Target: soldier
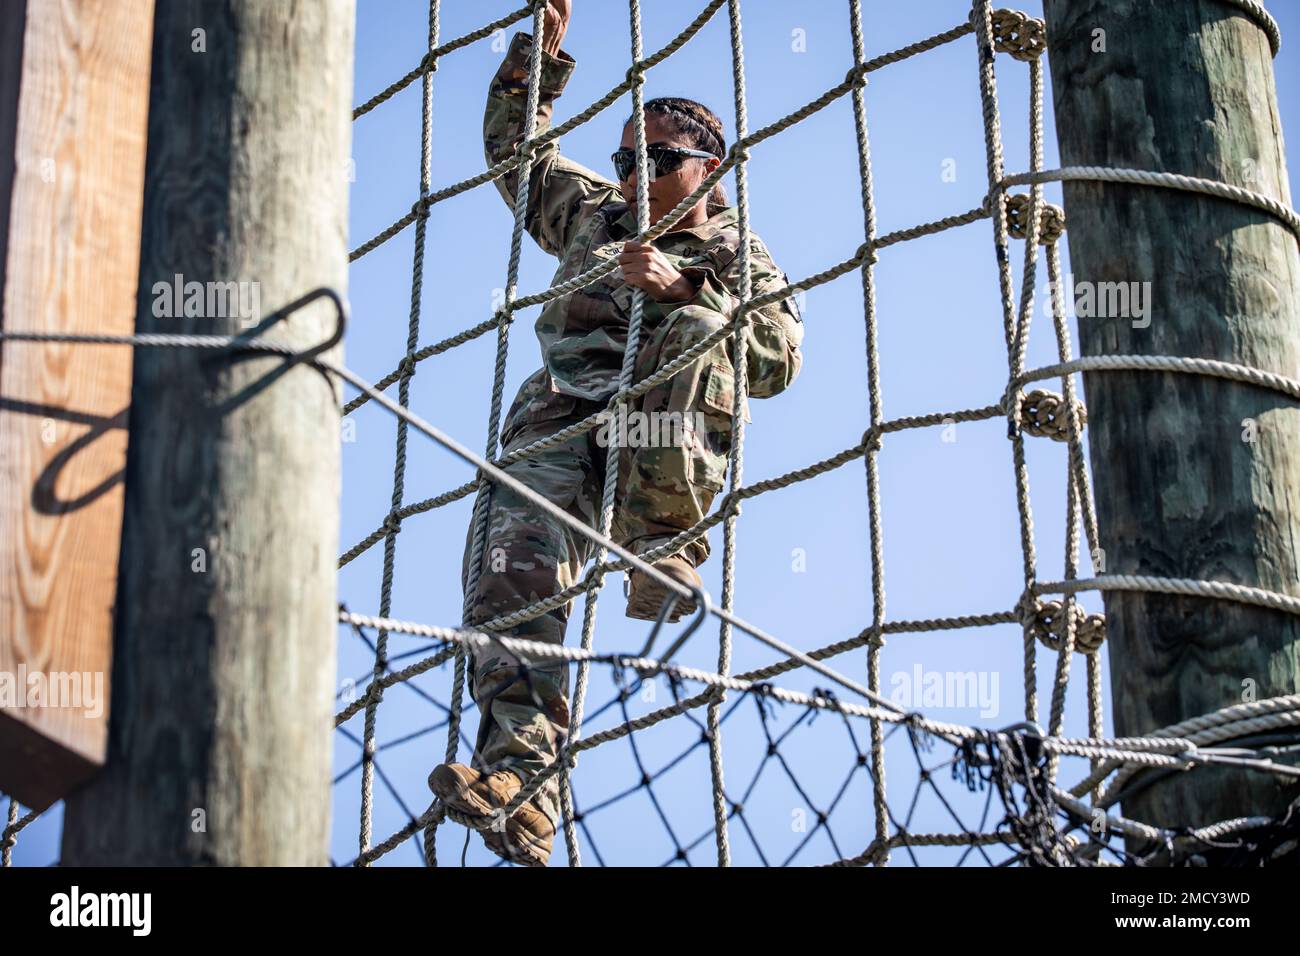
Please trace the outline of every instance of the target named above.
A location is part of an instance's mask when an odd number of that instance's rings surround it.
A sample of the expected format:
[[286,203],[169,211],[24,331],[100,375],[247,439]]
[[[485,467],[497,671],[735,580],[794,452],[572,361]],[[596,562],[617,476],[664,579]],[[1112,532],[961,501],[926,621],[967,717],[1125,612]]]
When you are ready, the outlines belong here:
[[[740,266],[737,214],[719,185],[653,244],[637,242],[634,134],[630,118],[613,158],[617,183],[563,157],[554,140],[538,151],[531,167],[525,225],[537,244],[560,260],[556,284],[613,259],[620,268],[611,275],[546,304],[535,326],[545,366],[524,381],[503,425],[503,454],[508,454],[605,408],[617,388],[635,288],[646,293],[634,379],[645,378],[732,320],[739,304]],[[567,663],[528,664],[500,650],[470,660],[470,690],[482,712],[473,765],[440,765],[430,774],[430,787],[444,804],[471,818],[494,853],[519,863],[545,866],[560,814],[557,776],[550,777],[532,799],[505,821],[500,812],[526,781],[555,761],[569,728]],[[735,383],[732,340],[729,336],[688,367],[635,402],[634,415],[667,415],[677,428],[675,441],[646,440],[645,429],[628,428],[631,447],[621,447],[612,536],[638,554],[659,546],[703,520],[726,478]],[[504,486],[491,492],[487,535],[474,594],[467,596],[471,623],[480,624],[573,586],[595,549],[589,540],[531,505]],[[661,219],[717,168],[726,152],[721,121],[702,104],[676,97],[645,101],[650,222]],[[508,473],[594,528],[599,522],[609,429],[598,427],[509,466]],[[767,398],[788,388],[800,369],[803,326],[793,298],[785,298],[746,315],[748,395]],[[483,123],[487,162],[493,165],[513,155],[524,130],[532,36],[519,33],[491,84]],[[572,0],[550,0],[546,13],[536,133],[541,134],[576,63],[560,46],[568,26]],[[668,589],[634,569],[629,572],[628,617],[655,620]],[[676,581],[696,588],[699,566],[710,552],[704,535],[654,565]],[[501,633],[562,645],[572,601]],[[752,296],[788,284],[760,239],[751,233]],[[517,170],[495,180],[504,199],[514,209]],[[669,621],[694,610],[693,602],[679,600]],[[472,527],[466,544],[463,581],[468,586]]]

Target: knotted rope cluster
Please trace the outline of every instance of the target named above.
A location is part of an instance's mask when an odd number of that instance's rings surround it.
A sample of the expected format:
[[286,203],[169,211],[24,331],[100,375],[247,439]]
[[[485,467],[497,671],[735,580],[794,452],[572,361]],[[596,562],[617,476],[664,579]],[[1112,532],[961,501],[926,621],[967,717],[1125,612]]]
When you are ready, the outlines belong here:
[[[1049,245],[1059,240],[1065,231],[1065,216],[1062,207],[1040,201],[1040,207],[1037,240],[1041,245]],[[1026,221],[1032,207],[1031,197],[1026,194],[1007,194],[1006,199],[1006,212],[1010,237],[1020,240],[1027,239],[1029,232]]]
[[[1035,437],[1046,437],[1056,441],[1069,441],[1071,425],[1061,394],[1036,388],[1024,395],[1021,404],[1021,422],[1026,432]],[[1086,409],[1082,402],[1076,399],[1073,404],[1078,428],[1086,425]]]

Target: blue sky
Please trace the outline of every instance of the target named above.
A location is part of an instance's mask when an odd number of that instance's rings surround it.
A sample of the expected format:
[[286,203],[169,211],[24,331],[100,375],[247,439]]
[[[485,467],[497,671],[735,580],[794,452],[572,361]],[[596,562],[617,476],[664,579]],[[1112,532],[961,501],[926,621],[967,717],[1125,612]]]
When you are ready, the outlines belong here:
[[[888,620],[1007,611],[1021,591],[1021,562],[1011,455],[1003,420],[957,425],[955,442],[931,428],[886,436],[880,462]],[[1007,364],[990,223],[985,221],[882,250],[876,271],[885,418],[978,407],[1000,399]],[[856,635],[872,619],[865,470],[858,460],[822,477],[747,501],[739,528],[736,609],[742,616],[805,651]],[[987,189],[974,40],[969,37],[872,74],[867,96],[879,231],[887,232],[973,208]],[[723,725],[728,795],[744,799],[749,827],[732,826],[733,863],[779,862],[800,846],[815,820],[849,778],[826,833],[815,833],[793,862],[816,863],[860,852],[873,836],[870,790],[840,717],[826,713],[792,733],[780,749],[803,792],[770,760],[751,795],[745,792],[767,746],[755,703],[747,700]],[[853,116],[846,98],[753,150],[749,168],[751,223],[793,281],[851,256],[863,239]],[[744,452],[747,483],[781,474],[855,445],[868,422],[861,282],[854,273],[806,293],[804,370],[788,393],[754,404]],[[847,2],[749,0],[744,21],[750,130],[769,124],[839,83],[852,62]],[[420,344],[430,343],[489,318],[505,281],[512,215],[491,185],[435,205],[429,223]],[[707,751],[699,745],[652,788],[667,826],[644,788],[591,815],[583,862],[658,864],[707,831],[712,822]],[[924,708],[939,720],[999,728],[1024,718],[1020,627],[1004,626],[891,637],[882,657],[883,691],[916,672],[977,672],[997,691],[994,706]],[[418,195],[420,96],[417,83],[355,124],[350,247],[360,244],[406,212]],[[389,689],[377,718],[383,780],[376,779],[374,838],[382,839],[429,805],[425,777],[446,748],[441,711],[412,688]],[[410,229],[352,266],[346,363],[372,382],[390,371],[402,354],[406,334],[414,229]],[[459,622],[461,556],[470,500],[408,520],[398,540],[393,617],[450,625]],[[513,29],[442,59],[434,80],[433,188],[482,171],[481,120],[484,96]],[[495,342],[487,336],[422,364],[411,389],[414,410],[472,448],[483,447]],[[340,540],[345,549],[380,525],[391,498],[395,420],[372,404],[356,414],[355,441],[343,445],[344,488]],[[360,103],[418,63],[424,51],[427,9],[422,0],[360,0],[354,102]],[[580,1],[564,47],[578,67],[554,115],[566,120],[622,80],[630,55],[626,6]],[[648,78],[645,96],[686,95],[711,105],[735,139],[726,9]],[[1066,447],[1041,439],[1027,440],[1040,580],[1063,577]],[[873,56],[957,25],[969,9],[965,0],[890,5],[866,0],[866,54]],[[626,740],[584,754],[573,779],[580,808],[635,785],[638,773]],[[1028,167],[1028,68],[999,55],[997,69],[1008,172]],[[405,501],[421,500],[467,481],[471,471],[428,440],[411,436]],[[606,173],[631,105],[627,97],[561,141],[566,155]],[[1275,66],[1284,129],[1300,129],[1300,60],[1290,39],[1300,35],[1300,11],[1274,2],[1285,40]],[[602,652],[639,650],[647,627],[624,618],[620,576],[600,600],[596,645]],[[353,769],[334,789],[332,857],[342,863],[355,857],[360,775]],[[378,612],[382,545],[343,569],[339,595],[354,612]],[[699,727],[680,718],[636,735],[652,773],[699,739]],[[658,0],[645,6],[645,51],[657,50],[696,15],[702,0]],[[890,805],[901,820],[916,790],[917,760],[904,733],[887,745]],[[511,335],[506,396],[539,365],[533,308],[522,313]],[[444,42],[514,9],[513,0],[443,4]],[[15,861],[41,864],[57,857],[57,809],[22,834]],[[526,239],[518,291],[527,295],[548,286],[555,263]],[[339,680],[364,678],[374,658],[349,630],[340,629]],[[1030,368],[1055,362],[1055,341],[1039,295],[1028,354]],[[936,781],[968,826],[978,821],[986,793],[969,794],[943,771]],[[714,669],[718,629],[710,622],[680,652],[680,663]],[[953,820],[931,792],[918,800],[909,830],[952,831]],[[1086,736],[1082,656],[1075,655],[1066,733]],[[733,671],[771,663],[774,652],[737,633]],[[420,677],[415,686],[445,705],[452,675],[448,667]],[[1046,722],[1054,655],[1039,647],[1040,721]],[[465,831],[448,823],[438,833],[441,859],[458,860]],[[857,649],[832,662],[842,673],[865,684],[867,651]],[[609,675],[595,669],[586,710],[589,715],[612,697]],[[701,570],[710,593],[720,593],[721,534],[714,532],[714,556]],[[336,734],[336,775],[354,768],[359,748]],[[795,671],[778,682],[801,691],[827,684],[824,678]],[[776,705],[770,721],[782,731],[801,717],[800,708]],[[389,655],[413,653],[429,642],[393,634]],[[408,843],[378,865],[416,865],[419,853]],[[1046,166],[1058,166],[1049,88]],[[480,866],[496,861],[473,837],[466,862]],[[693,864],[714,862],[710,836],[688,856]],[[920,862],[953,863],[954,850],[918,851]],[[654,702],[633,701],[634,714],[672,699],[663,681]],[[608,710],[583,728],[588,733],[620,721]],[[853,721],[859,747],[866,748],[867,723]],[[477,714],[470,703],[464,732],[471,741]],[[793,31],[803,31],[807,51],[794,51]],[[1067,784],[1081,776],[1076,762],[1062,773]],[[580,602],[568,641],[579,640]],[[1019,295],[1020,243],[1012,243]],[[1041,16],[1039,1],[1018,6]],[[359,738],[360,717],[345,726]]]

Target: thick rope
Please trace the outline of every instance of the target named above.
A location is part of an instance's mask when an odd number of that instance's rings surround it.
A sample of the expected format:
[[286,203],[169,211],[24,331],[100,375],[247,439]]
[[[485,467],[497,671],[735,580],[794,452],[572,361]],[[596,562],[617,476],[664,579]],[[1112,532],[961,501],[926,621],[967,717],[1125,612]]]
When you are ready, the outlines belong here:
[[[637,172],[636,207],[637,233],[644,234],[649,226],[649,174],[644,109],[644,69],[635,66],[629,71],[632,97],[632,119]],[[608,536],[612,528],[621,451],[618,429],[610,429],[607,448],[599,525],[601,533]],[[644,314],[645,291],[635,287],[619,378],[619,395],[632,385]],[[603,579],[601,568],[606,563],[607,551],[602,547],[597,553],[591,577],[591,587],[586,593],[580,648],[588,652],[593,647],[597,603]],[[569,780],[570,762],[562,761],[560,774],[561,800],[570,866],[580,866],[580,859]],[[588,668],[585,661],[578,668],[573,701],[569,740],[579,740],[588,678]],[[642,26],[639,0],[630,0],[629,9],[632,62],[637,65],[642,60]],[[628,405],[621,403],[613,408],[614,415],[621,415]]]
[[[979,77],[984,125],[989,196],[994,228],[994,240],[1004,321],[1004,335],[1008,351],[1008,363],[1012,382],[1021,374],[1024,350],[1027,343],[1027,328],[1021,329],[1016,315],[1010,261],[1008,228],[1005,205],[999,198],[1004,185],[1004,162],[994,63],[995,58],[991,3],[987,0],[976,0],[972,15],[975,23],[980,70]],[[1008,432],[1011,442],[1022,553],[1025,594],[1031,593],[1036,574],[1036,559],[1023,436],[1019,424],[1019,402],[1007,402]],[[1037,718],[1036,639],[1027,628],[1023,636],[1025,719],[1033,724]],[[1038,206],[1041,197],[1035,197],[1035,213],[1029,217],[1030,235],[1026,243],[1026,284],[1032,281],[1031,269],[1037,244]]]
[[[370,843],[373,806],[373,787],[376,721],[378,705],[383,697],[380,693],[369,701],[364,719],[361,807],[361,822],[359,830],[360,853],[364,854]],[[406,352],[408,357],[417,346],[420,322],[427,224],[427,209],[416,225]],[[420,169],[419,180],[421,197],[430,190],[432,147],[432,73],[427,71],[423,76]],[[407,458],[407,421],[398,418],[391,509],[398,510],[403,503]],[[391,529],[385,534],[381,584],[380,615],[387,616],[391,608],[396,555],[396,529]],[[387,632],[381,630],[376,640],[374,674],[376,680],[387,670]],[[428,23],[428,47],[431,51],[437,46],[439,27],[439,0],[430,0]],[[414,373],[414,364],[408,364],[399,382],[399,402],[403,408],[409,406],[411,379]]]
[[1036,171],[1010,176],[1003,181],[1003,186],[1050,182],[1093,181],[1157,187],[1185,191],[1227,200],[1259,210],[1271,216],[1289,229],[1300,243],[1300,217],[1295,210],[1277,200],[1258,192],[1223,182],[1168,172],[1089,166],[1074,166],[1054,170]]
[[[509,333],[517,290],[518,274],[522,253],[522,241],[529,202],[533,153],[524,151],[518,170],[513,222],[503,308],[497,315],[497,340],[484,457],[490,461],[497,452],[508,353]],[[472,537],[462,610],[463,623],[469,626],[474,610],[474,598],[482,572],[493,488],[493,484],[484,476],[480,480],[471,526]],[[523,140],[530,141],[534,133],[540,96],[546,0],[533,0],[533,39],[530,53],[528,93],[526,99]],[[461,709],[468,662],[463,653],[457,653],[456,660],[452,704],[444,762],[453,762],[458,749]],[[426,862],[433,866],[435,862],[436,822],[425,837]]]
[[[861,275],[866,347],[868,414],[871,429],[876,436],[883,433],[883,402],[881,386],[874,267],[876,261],[877,231],[868,129],[863,88],[866,81],[865,71],[851,92],[860,178],[860,197],[863,213],[864,246],[872,253],[863,256],[859,268]],[[872,619],[868,655],[868,687],[879,693],[886,601],[884,567],[883,528],[878,456],[881,446],[880,441],[868,442],[863,455],[867,490],[872,602]],[[880,721],[873,721],[870,727],[874,818],[877,841],[885,841],[888,835],[888,812],[883,728]],[[860,0],[850,0],[850,28],[855,65],[866,62]],[[875,861],[879,866],[888,863],[887,851]]]

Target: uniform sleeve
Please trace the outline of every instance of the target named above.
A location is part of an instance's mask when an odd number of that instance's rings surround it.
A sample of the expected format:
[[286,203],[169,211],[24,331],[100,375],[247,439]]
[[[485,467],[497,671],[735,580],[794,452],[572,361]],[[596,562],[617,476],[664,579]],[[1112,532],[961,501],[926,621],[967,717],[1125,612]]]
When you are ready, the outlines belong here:
[[[757,398],[771,397],[786,389],[798,375],[802,364],[801,346],[805,329],[794,296],[787,296],[750,313],[753,325],[747,348],[748,393]],[[721,273],[706,267],[689,266],[680,270],[698,289],[694,296],[672,306],[697,305],[714,310],[730,321],[740,304],[741,257],[737,255]],[[751,237],[751,296],[757,297],[789,285],[786,275],[777,267],[761,240]]]
[[[621,198],[617,184],[560,155],[557,141],[552,140],[535,154],[529,181],[529,198],[524,222],[529,233],[545,251],[561,257],[581,223],[605,203]],[[506,58],[492,80],[485,110],[483,131],[486,160],[490,167],[512,156],[524,133],[532,37],[524,32],[514,35]],[[543,50],[538,107],[534,137],[550,126],[553,102],[561,93],[575,67],[575,60],[562,50],[555,57]],[[495,180],[495,186],[513,211],[518,185],[518,168]]]

